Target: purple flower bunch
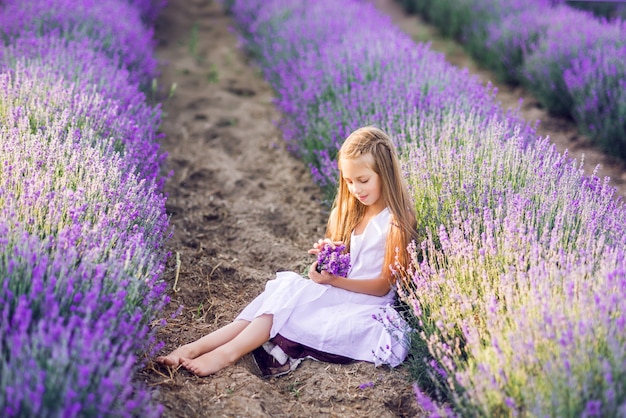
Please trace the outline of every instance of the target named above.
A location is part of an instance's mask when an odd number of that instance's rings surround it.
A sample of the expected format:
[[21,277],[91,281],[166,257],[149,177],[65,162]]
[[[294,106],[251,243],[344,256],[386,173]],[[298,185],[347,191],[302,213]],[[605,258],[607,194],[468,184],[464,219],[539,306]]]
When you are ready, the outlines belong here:
[[345,252],[346,247],[342,244],[334,247],[326,244],[318,254],[317,259],[318,264],[317,267],[318,272],[324,270],[335,276],[346,277],[351,267],[350,258],[350,254]]
[[126,0],[94,1],[30,0],[1,2],[0,11],[0,117],[0,416],[159,416],[161,408],[135,379],[140,357],[155,344],[150,324],[167,301],[162,273],[167,254],[163,246],[170,230],[162,191],[164,154],[158,149],[160,106],[149,103],[143,89],[155,72],[150,28],[144,23],[159,9],[143,1],[142,13]]
[[[626,361],[625,280],[626,208],[606,179],[585,175],[582,164],[556,152],[548,140],[534,137],[534,130],[513,111],[505,112],[494,102],[492,92],[462,70],[454,69],[425,45],[415,45],[372,6],[357,0],[331,1],[235,0],[230,8],[241,29],[244,44],[257,54],[261,68],[278,93],[277,103],[285,117],[281,126],[292,150],[309,162],[319,183],[334,191],[337,179],[335,157],[339,144],[352,129],[370,123],[380,126],[395,139],[418,216],[418,228],[423,240],[408,249],[414,260],[397,288],[398,295],[411,309],[422,351],[416,352],[416,399],[429,413],[464,416],[518,415],[595,416],[621,415],[626,408],[624,365]],[[480,1],[480,9],[504,15],[513,2],[519,14],[525,10],[524,2]],[[431,3],[434,8],[457,2],[440,0]],[[538,47],[532,40],[528,50]]]

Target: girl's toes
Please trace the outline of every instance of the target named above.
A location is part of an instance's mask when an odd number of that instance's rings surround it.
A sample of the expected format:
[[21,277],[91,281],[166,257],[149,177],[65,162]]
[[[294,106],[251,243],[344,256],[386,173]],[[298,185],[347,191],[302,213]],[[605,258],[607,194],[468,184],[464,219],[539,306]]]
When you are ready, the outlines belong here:
[[186,359],[181,359],[181,363],[184,368],[191,372],[195,374],[197,373],[197,368],[190,360]]
[[168,366],[176,366],[177,364],[176,360],[172,358],[169,356],[160,356],[156,358],[156,360],[157,362]]

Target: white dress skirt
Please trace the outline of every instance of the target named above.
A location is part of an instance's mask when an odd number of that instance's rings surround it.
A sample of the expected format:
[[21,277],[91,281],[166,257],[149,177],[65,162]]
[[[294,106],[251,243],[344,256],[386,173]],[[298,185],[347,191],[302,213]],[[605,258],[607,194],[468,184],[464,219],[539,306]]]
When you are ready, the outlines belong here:
[[[408,352],[408,325],[394,309],[394,291],[390,288],[389,293],[381,297],[358,293],[315,282],[294,272],[285,271],[277,273],[276,278],[268,281],[264,290],[235,319],[251,321],[262,314],[273,314],[273,322],[270,334],[270,339],[279,334],[287,339],[322,352],[357,360],[371,362],[377,365],[385,364],[395,367],[404,361]],[[350,246],[351,267],[347,277],[354,280],[375,278],[382,270],[386,238],[390,223],[391,212],[386,208],[370,220],[363,233],[359,235],[352,234]],[[269,352],[276,354],[272,343],[263,347]],[[282,352],[277,357],[285,357]]]

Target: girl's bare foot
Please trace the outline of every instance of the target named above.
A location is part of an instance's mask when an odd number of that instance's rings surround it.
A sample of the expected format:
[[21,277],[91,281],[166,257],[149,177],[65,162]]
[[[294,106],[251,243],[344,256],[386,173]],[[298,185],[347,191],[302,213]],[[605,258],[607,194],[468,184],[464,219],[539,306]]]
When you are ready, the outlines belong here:
[[174,367],[178,367],[181,363],[181,358],[193,359],[197,356],[193,352],[193,348],[188,344],[179,347],[166,356],[160,356],[156,358],[156,362],[169,366]]
[[234,363],[235,362],[229,360],[215,351],[204,354],[194,359],[184,358],[180,358],[180,364],[194,374],[200,377],[208,376]]

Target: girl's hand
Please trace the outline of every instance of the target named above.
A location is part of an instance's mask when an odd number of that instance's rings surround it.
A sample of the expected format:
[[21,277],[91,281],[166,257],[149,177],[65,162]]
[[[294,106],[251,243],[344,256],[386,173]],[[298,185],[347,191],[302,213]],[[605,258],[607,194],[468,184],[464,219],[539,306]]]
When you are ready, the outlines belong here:
[[313,281],[319,284],[332,284],[338,276],[333,275],[323,269],[320,273],[316,269],[318,264],[316,260],[310,267],[308,277]]
[[342,241],[333,241],[328,238],[324,239],[321,239],[317,241],[319,242],[313,244],[313,248],[307,251],[310,255],[311,254],[317,255],[326,245],[330,245],[333,249],[337,246],[342,245]]

